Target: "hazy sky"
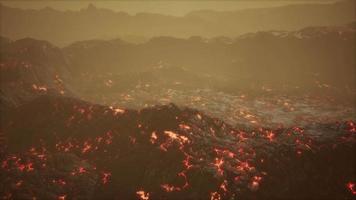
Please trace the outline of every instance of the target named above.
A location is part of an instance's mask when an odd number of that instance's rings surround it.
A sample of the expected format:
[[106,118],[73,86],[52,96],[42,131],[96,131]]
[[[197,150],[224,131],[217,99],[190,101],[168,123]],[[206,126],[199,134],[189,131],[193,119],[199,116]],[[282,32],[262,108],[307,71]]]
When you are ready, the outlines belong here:
[[133,14],[140,12],[145,12],[158,13],[181,16],[193,10],[200,10],[204,9],[215,10],[236,10],[249,8],[268,7],[280,6],[290,4],[320,3],[328,3],[338,1],[336,0],[265,0],[223,0],[217,1],[197,0],[193,1],[185,0],[176,1],[172,0],[159,1],[157,0],[135,1],[117,1],[102,0],[92,1],[76,0],[72,1],[66,0],[60,0],[52,1],[46,0],[38,1],[32,0],[22,1],[14,0],[4,1],[0,0],[2,4],[12,7],[37,9],[47,7],[51,7],[60,10],[79,10],[88,6],[89,2],[93,4],[97,7],[111,9],[117,11],[124,11]]

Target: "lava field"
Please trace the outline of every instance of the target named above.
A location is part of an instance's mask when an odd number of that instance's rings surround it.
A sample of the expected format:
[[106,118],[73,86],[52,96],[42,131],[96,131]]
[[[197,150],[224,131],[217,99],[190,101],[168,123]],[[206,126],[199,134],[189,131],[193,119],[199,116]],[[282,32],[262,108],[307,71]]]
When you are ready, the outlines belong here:
[[[323,124],[312,124],[302,127],[297,126],[277,129],[259,128],[239,129],[196,110],[187,108],[180,108],[171,104],[136,110],[97,105],[65,97],[53,97],[44,95],[8,114],[2,128],[3,137],[1,152],[1,191],[3,199],[215,199],[324,199],[332,198],[352,199],[356,192],[354,185],[355,176],[353,167],[356,126],[353,121],[345,121]],[[323,132],[323,137],[317,136],[313,132]]]
[[[134,1],[96,1],[82,8],[76,7],[90,2],[84,1],[0,1],[0,200],[356,200],[356,78],[355,65],[356,25],[354,0],[264,1]],[[177,16],[158,12],[164,4],[173,10],[188,13]],[[132,9],[141,9],[150,4],[144,12],[131,13]],[[213,10],[206,10],[207,6],[215,5]],[[224,10],[214,9],[223,4]],[[127,11],[125,5],[133,5]]]

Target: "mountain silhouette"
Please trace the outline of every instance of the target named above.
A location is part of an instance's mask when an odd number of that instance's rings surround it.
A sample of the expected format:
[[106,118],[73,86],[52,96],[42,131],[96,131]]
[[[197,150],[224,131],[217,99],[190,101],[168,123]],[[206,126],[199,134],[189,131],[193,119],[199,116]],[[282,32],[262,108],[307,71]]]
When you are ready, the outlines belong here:
[[[130,90],[138,85],[148,84],[160,88],[204,88],[208,87],[238,91],[244,88],[263,87],[267,86],[281,89],[286,85],[290,87],[297,87],[307,90],[318,88],[322,83],[335,88],[335,93],[348,94],[350,89],[354,88],[354,54],[355,28],[350,24],[346,26],[324,27],[309,27],[295,31],[264,31],[245,34],[235,39],[218,37],[211,39],[205,39],[201,37],[191,37],[187,39],[182,39],[165,36],[155,37],[144,43],[138,44],[129,43],[119,39],[111,40],[93,40],[76,42],[64,48],[59,48],[47,42],[28,38],[14,41],[5,38],[1,38],[2,102],[9,105],[16,105],[39,94],[46,94],[50,92],[56,94],[70,94],[73,89],[89,88],[91,92],[118,91]],[[25,95],[17,95],[23,91]]]
[[0,9],[2,13],[1,23],[3,36],[10,37],[14,39],[29,37],[46,40],[61,46],[80,40],[97,39],[101,38],[108,39],[120,36],[142,36],[147,38],[160,36],[164,35],[176,37],[187,37],[198,35],[205,37],[211,37],[222,36],[235,37],[241,34],[251,32],[271,30],[295,30],[310,26],[333,26],[348,23],[355,20],[354,13],[354,1],[349,0],[326,4],[311,4],[291,5],[272,8],[264,8],[250,9],[235,11],[194,11],[182,17],[177,17],[159,14],[149,13],[139,13],[135,15],[130,15],[124,12],[115,12],[108,9],[97,8],[92,3],[86,8],[79,11],[59,11],[48,8],[37,10],[25,10],[1,5]]
[[277,87],[284,85],[291,85],[310,88],[317,81],[325,83],[339,88],[354,87],[354,55],[355,29],[348,26],[338,26],[336,27],[309,27],[294,31],[263,31],[241,35],[235,39],[221,38],[205,39],[201,37],[192,37],[188,39],[180,39],[166,36],[156,37],[143,44],[118,43],[113,41],[96,40],[74,43],[62,49],[72,64],[70,66],[71,70],[78,74],[95,72],[100,74],[104,68],[104,72],[123,73],[135,71],[145,71],[156,66],[161,62],[177,67],[185,68],[191,72],[222,76],[232,81],[231,85],[245,87],[252,83],[259,85],[269,85]]

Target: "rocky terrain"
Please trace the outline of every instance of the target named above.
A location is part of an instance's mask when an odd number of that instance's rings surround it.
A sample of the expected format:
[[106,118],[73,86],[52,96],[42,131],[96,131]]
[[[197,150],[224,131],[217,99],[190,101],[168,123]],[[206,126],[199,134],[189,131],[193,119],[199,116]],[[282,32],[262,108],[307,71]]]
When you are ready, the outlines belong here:
[[[355,124],[351,121],[274,129],[258,128],[260,129],[233,127],[216,118],[212,118],[198,111],[187,108],[180,108],[172,104],[139,110],[129,110],[121,108],[96,105],[70,98],[43,96],[25,104],[8,114],[1,131],[6,137],[6,145],[2,145],[1,186],[2,198],[27,199],[35,198],[42,199],[115,199],[119,198],[130,199],[258,199],[263,198],[288,199],[352,199],[355,189],[352,182],[355,178],[353,165],[354,161]],[[320,131],[323,135],[313,134]]]
[[68,80],[70,75],[67,62],[60,49],[45,41],[40,41],[27,38],[15,41],[6,40],[6,38],[2,38],[1,49],[0,47],[1,59],[0,67],[1,73],[1,77],[0,81],[1,87],[1,107],[13,107],[35,98],[38,95],[49,93],[63,95],[68,92],[68,91],[62,80]]
[[1,115],[0,138],[0,199],[55,199],[59,200],[78,199],[209,199],[213,200],[234,199],[354,199],[356,194],[355,159],[355,82],[353,46],[355,29],[352,25],[332,27],[311,27],[296,31],[268,31],[251,33],[235,39],[221,37],[213,39],[194,37],[183,39],[168,37],[158,37],[141,44],[134,44],[118,40],[94,40],[77,42],[63,48],[59,48],[47,42],[28,38],[13,41],[1,37],[0,59],[1,81],[0,106]]

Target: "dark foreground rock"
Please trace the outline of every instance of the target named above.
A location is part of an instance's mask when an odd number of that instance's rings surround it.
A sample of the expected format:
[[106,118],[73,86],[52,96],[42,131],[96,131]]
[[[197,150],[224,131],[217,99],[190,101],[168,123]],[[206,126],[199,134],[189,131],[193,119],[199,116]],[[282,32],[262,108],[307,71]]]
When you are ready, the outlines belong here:
[[8,113],[2,121],[1,132],[3,136],[1,148],[0,191],[2,199],[91,199],[351,199],[355,197],[354,149],[356,128],[354,123],[350,121],[331,124],[318,124],[305,127],[295,127],[273,130],[261,128],[253,129],[233,127],[216,118],[212,118],[196,110],[171,105],[148,108],[141,110],[129,110],[92,104],[72,98],[42,96]]

